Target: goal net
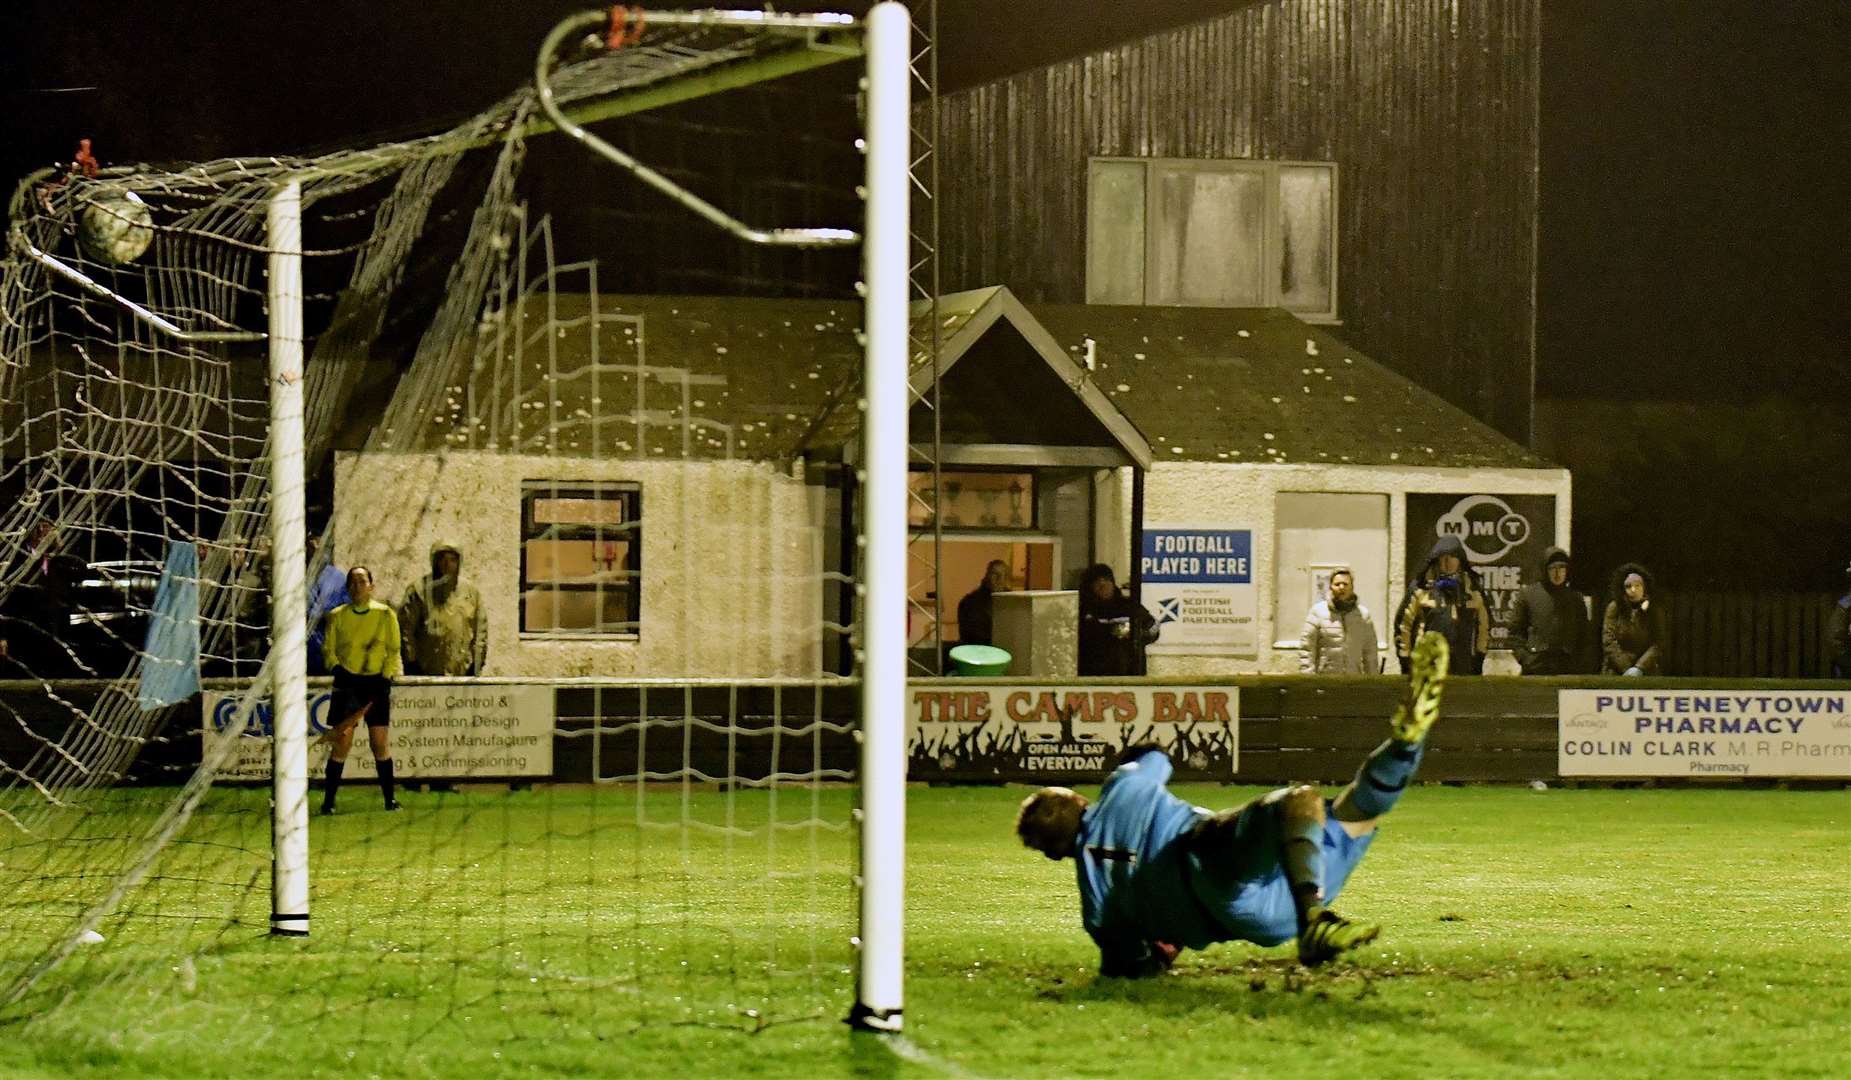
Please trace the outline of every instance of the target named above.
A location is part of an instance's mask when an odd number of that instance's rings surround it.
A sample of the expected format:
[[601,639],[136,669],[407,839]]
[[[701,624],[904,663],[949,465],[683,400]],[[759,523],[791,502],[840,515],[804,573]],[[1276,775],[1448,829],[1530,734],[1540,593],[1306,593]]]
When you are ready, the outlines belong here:
[[[535,83],[438,136],[325,155],[99,169],[88,157],[28,179],[13,193],[0,289],[0,1025],[44,1068],[109,1052],[184,1072],[370,1063],[398,1074],[492,1068],[512,1051],[545,1068],[586,1069],[616,1038],[672,1046],[690,1029],[757,1033],[795,1021],[898,1026],[898,725],[905,597],[875,582],[904,544],[904,485],[871,480],[905,464],[906,15],[883,4],[869,18],[632,11],[566,21],[541,48]],[[402,676],[364,712],[322,675],[342,663]],[[314,634],[332,610],[364,620],[384,606],[403,642]],[[842,438],[864,406],[899,442]],[[863,722],[879,692],[893,724]],[[863,125],[898,116],[898,142]]]

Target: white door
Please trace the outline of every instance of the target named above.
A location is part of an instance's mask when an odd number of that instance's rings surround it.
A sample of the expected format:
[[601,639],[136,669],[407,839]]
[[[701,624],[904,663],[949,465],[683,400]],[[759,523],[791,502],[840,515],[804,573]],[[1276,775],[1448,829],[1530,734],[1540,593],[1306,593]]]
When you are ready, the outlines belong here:
[[1321,598],[1318,591],[1335,567],[1352,569],[1358,596],[1373,616],[1381,647],[1386,648],[1394,611],[1388,595],[1389,505],[1386,494],[1288,492],[1276,496],[1275,523],[1277,532],[1274,628],[1274,648],[1297,648],[1305,616],[1311,604]]

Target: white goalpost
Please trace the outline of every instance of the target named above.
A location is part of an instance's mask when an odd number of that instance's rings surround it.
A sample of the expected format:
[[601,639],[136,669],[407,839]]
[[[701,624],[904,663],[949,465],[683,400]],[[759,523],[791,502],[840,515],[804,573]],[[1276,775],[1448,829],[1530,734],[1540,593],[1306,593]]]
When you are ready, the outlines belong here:
[[[699,216],[744,242],[768,245],[827,246],[862,241],[865,354],[862,372],[863,457],[857,480],[867,495],[859,544],[863,565],[860,633],[855,650],[861,679],[860,929],[857,998],[848,1021],[861,1029],[899,1031],[903,998],[906,737],[904,723],[906,672],[908,463],[911,147],[911,19],[904,4],[888,0],[875,5],[862,26],[866,62],[861,86],[865,105],[864,232],[811,228],[753,228],[563,116],[552,102],[545,67],[560,43],[603,19],[600,12],[563,21],[544,41],[536,77],[541,107],[560,130]],[[854,26],[853,20],[838,15],[782,16],[771,13],[709,11],[652,15],[665,25],[746,25],[800,29]]]
[[271,442],[272,634],[273,730],[272,739],[273,809],[271,933],[286,936],[307,936],[309,929],[308,739],[306,530],[303,372],[304,366],[301,213],[301,183],[293,178],[279,187],[268,205],[269,394]]
[[862,626],[862,880],[859,996],[852,1017],[855,1024],[893,1032],[901,1027],[903,992],[906,739],[904,723],[906,675],[908,464],[908,413],[911,402],[908,368],[910,236],[910,20],[902,4],[878,4],[868,19],[866,236],[864,240],[865,328],[867,339],[864,379],[865,596]]
[[[0,945],[0,1017],[80,1024],[120,999],[160,1017],[137,1032],[222,1030],[218,1004],[194,997],[195,972],[243,962],[216,952],[228,933],[257,925],[314,964],[264,987],[264,1009],[305,1029],[377,1009],[380,1031],[477,1032],[482,1014],[576,1017],[588,1046],[657,1026],[763,1027],[827,1014],[865,1032],[900,1032],[904,1007],[910,409],[914,402],[914,22],[905,3],[882,0],[863,17],[742,10],[584,12],[561,21],[540,46],[533,83],[446,133],[312,159],[237,158],[171,169],[45,170],[14,193],[0,283],[0,716],[0,884],[17,932]],[[327,755],[326,682],[310,675],[311,602],[328,567],[365,564],[406,595],[455,531],[470,554],[459,579],[482,583],[487,669],[401,679],[392,712],[399,780],[427,787],[403,814],[310,816]],[[607,185],[624,231],[660,230],[647,253],[672,259],[707,248],[792,253],[650,275],[557,255],[551,216],[530,213],[521,180],[527,140],[552,130],[585,151],[587,186]],[[778,80],[856,59],[860,78],[806,83],[836,145],[826,166],[754,189],[724,160],[710,176],[653,150],[713,137],[752,146],[753,123],[782,122]],[[87,589],[55,632],[21,615],[70,581]],[[445,713],[444,698],[501,702],[485,737]],[[802,290],[763,289],[797,258],[836,251]],[[542,739],[546,766],[454,764]],[[737,90],[772,97],[738,120],[710,100]],[[573,755],[573,778],[549,784],[555,747]],[[344,783],[377,769],[363,738]],[[834,833],[852,839],[853,861],[826,853]],[[494,777],[496,798],[459,787]],[[815,435],[859,429],[820,450]]]

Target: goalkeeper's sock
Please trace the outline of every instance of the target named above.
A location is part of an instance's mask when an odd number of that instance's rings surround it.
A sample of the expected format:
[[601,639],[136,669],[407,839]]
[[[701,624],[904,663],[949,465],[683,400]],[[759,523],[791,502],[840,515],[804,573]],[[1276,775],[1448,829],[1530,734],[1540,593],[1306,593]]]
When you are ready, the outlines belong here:
[[389,758],[377,760],[378,777],[385,804],[388,809],[396,808],[395,789],[395,767],[393,759]]
[[344,761],[331,759],[328,762],[326,768],[326,781],[322,806],[322,812],[327,813],[334,811],[337,796],[344,770]]
[[1416,773],[1424,752],[1424,742],[1406,742],[1391,738],[1376,748],[1364,762],[1350,788],[1349,801],[1366,820],[1383,816],[1392,809]]
[[1297,821],[1288,819],[1283,822],[1283,859],[1285,872],[1291,887],[1299,930],[1301,934],[1320,907],[1323,876],[1322,820],[1313,819]]

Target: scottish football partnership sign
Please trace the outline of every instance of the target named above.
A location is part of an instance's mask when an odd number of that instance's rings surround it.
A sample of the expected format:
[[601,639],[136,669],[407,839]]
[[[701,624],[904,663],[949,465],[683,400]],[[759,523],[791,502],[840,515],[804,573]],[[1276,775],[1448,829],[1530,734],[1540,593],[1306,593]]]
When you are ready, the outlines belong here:
[[1559,693],[1558,773],[1563,776],[1662,776],[1851,777],[1851,693],[1799,690],[1564,690]]
[[1150,651],[1256,656],[1256,599],[1253,578],[1251,531],[1181,526],[1147,526],[1143,532],[1140,566],[1142,602],[1156,620],[1162,634]]
[[[481,777],[547,777],[553,773],[554,692],[551,686],[491,684],[403,684],[392,687],[391,748],[400,779],[439,779]],[[268,697],[257,705],[246,731],[219,774],[224,779],[267,780],[271,777],[273,711]],[[319,776],[324,770],[331,746],[321,739],[337,721],[331,714],[331,691],[321,690],[309,694],[310,775]],[[203,695],[205,717],[214,730],[223,730],[236,722],[240,696],[210,690]],[[377,775],[363,723],[357,728],[344,775],[349,779],[373,777]]]
[[1509,648],[1509,624],[1513,603],[1524,587],[1539,580],[1539,564],[1546,549],[1555,543],[1555,497],[1546,495],[1410,494],[1406,496],[1407,539],[1407,582],[1417,582],[1424,571],[1429,553],[1440,536],[1458,536],[1483,584],[1491,618],[1490,648]]
[[1024,685],[912,688],[909,693],[909,777],[914,780],[1007,780],[1040,783],[1095,783],[1109,770],[1126,747],[1154,742],[1170,753],[1179,779],[1228,781],[1238,768],[1238,690],[1235,686],[1063,685]]

